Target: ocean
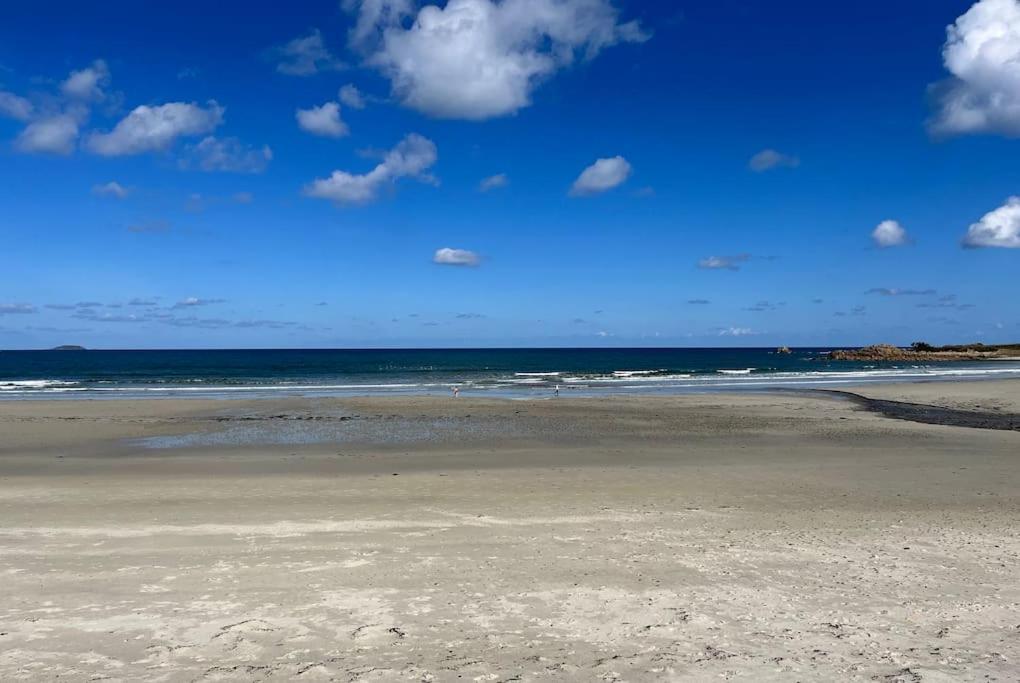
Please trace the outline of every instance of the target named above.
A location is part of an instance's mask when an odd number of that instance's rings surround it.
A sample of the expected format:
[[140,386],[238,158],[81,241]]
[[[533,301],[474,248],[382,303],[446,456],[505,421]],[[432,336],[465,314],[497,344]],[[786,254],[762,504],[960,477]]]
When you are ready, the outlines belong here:
[[824,348],[798,348],[788,355],[764,348],[560,348],[552,349],[260,350],[0,351],[0,399],[48,398],[235,397],[362,395],[367,394],[448,394],[457,386],[462,394],[521,398],[560,395],[598,395],[610,393],[674,393],[787,387],[820,388],[872,381],[912,381],[1020,377],[1020,362],[944,362],[928,364],[843,362],[827,361]]

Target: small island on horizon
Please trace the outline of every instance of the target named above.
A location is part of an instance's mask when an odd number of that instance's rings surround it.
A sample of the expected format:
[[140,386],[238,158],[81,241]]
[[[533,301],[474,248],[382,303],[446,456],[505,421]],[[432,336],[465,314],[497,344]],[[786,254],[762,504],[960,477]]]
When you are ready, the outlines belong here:
[[83,351],[87,350],[84,346],[76,345],[60,345],[49,349],[55,351]]

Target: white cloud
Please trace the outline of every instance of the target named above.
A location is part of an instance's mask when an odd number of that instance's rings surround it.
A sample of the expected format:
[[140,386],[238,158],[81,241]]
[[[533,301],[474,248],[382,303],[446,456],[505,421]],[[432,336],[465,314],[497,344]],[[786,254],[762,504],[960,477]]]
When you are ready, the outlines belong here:
[[730,327],[726,328],[719,328],[718,331],[719,336],[733,336],[735,337],[751,335],[755,333],[750,328],[734,327]]
[[736,271],[740,269],[740,264],[747,262],[750,258],[750,254],[740,254],[733,256],[712,256],[702,259],[698,263],[698,267],[702,269],[719,270],[727,270]]
[[61,85],[61,92],[70,99],[89,101],[98,101],[104,98],[103,88],[109,85],[110,73],[106,63],[102,60],[96,60],[91,66],[81,70],[72,71],[68,77]]
[[467,250],[446,247],[438,249],[435,253],[433,258],[433,262],[440,265],[461,266],[477,266],[480,262],[480,258],[477,253]]
[[236,138],[217,138],[213,136],[207,136],[198,143],[188,147],[187,156],[181,163],[186,167],[192,160],[204,171],[214,172],[218,171],[240,173],[262,173],[274,156],[271,149],[267,144],[260,148],[250,147]]
[[936,294],[936,290],[932,289],[916,290],[918,289],[906,289],[877,287],[869,290],[864,294],[876,294],[884,296],[932,296]]
[[479,191],[483,192],[487,192],[493,189],[505,187],[509,184],[509,180],[506,174],[501,173],[483,179],[479,184]]
[[6,91],[0,91],[0,115],[9,118],[21,121],[26,121],[31,118],[34,108],[32,104],[29,100]]
[[307,36],[296,38],[284,45],[273,50],[273,54],[279,59],[276,69],[279,73],[297,76],[311,76],[321,71],[342,69],[344,64],[334,56],[326,47],[319,29],[314,29]]
[[570,194],[575,196],[588,195],[600,193],[616,187],[626,181],[632,170],[631,166],[621,155],[610,158],[601,158],[585,169],[575,181],[572,186]]
[[225,299],[204,299],[196,297],[188,297],[172,305],[174,309],[188,308],[224,303]]
[[416,178],[424,182],[435,183],[435,179],[426,172],[437,160],[437,148],[431,140],[416,134],[409,134],[391,150],[385,154],[383,161],[366,174],[352,174],[345,171],[336,170],[328,178],[316,179],[303,189],[306,196],[331,200],[338,204],[348,204],[363,203],[374,200],[383,187],[394,183],[402,177]]
[[892,220],[884,220],[878,224],[871,234],[872,238],[876,245],[881,248],[886,248],[907,245],[909,242],[909,237],[906,231],[898,221]]
[[339,89],[338,96],[341,103],[353,109],[363,109],[366,105],[365,98],[356,86],[350,84],[346,84]]
[[300,128],[312,134],[327,137],[339,138],[345,136],[349,133],[348,126],[340,118],[340,106],[335,102],[328,102],[320,106],[307,109],[297,109],[295,116]]
[[77,118],[68,114],[57,114],[35,120],[28,124],[15,140],[15,148],[22,152],[33,153],[39,152],[68,155],[73,152],[79,133],[79,124]]
[[233,201],[239,204],[251,204],[254,200],[254,195],[250,192],[243,191],[235,193],[232,197]]
[[343,0],[342,5],[347,12],[357,12],[358,16],[355,26],[350,30],[349,39],[351,46],[357,49],[364,49],[370,43],[378,39],[381,31],[388,27],[398,25],[402,19],[413,14],[415,7],[415,0]]
[[943,49],[943,62],[952,77],[932,87],[940,109],[929,122],[929,128],[935,134],[996,133],[1013,137],[1020,136],[1020,4],[1015,0],[979,0],[947,29],[947,39]]
[[0,303],[0,315],[21,314],[29,314],[36,313],[36,309],[33,305],[27,304]]
[[756,172],[762,172],[781,167],[794,168],[800,165],[800,161],[797,157],[781,153],[773,149],[764,149],[751,157],[748,163],[749,168]]
[[636,22],[618,23],[618,13],[609,0],[449,0],[444,7],[425,5],[408,28],[399,21],[413,12],[410,1],[365,0],[359,4],[350,0],[344,4],[349,10],[360,6],[357,24],[351,35],[351,45],[368,53],[366,63],[381,70],[391,81],[394,96],[406,106],[435,117],[479,120],[512,114],[531,103],[531,94],[540,82],[574,61],[579,55],[586,59],[594,58],[602,49],[621,42],[638,42],[648,39]]
[[971,225],[963,241],[963,246],[971,248],[987,247],[1010,248],[1020,248],[1020,196],[1011,196],[1004,205],[987,213],[977,222]]
[[222,123],[224,109],[214,101],[210,101],[205,109],[195,103],[173,102],[155,106],[138,106],[124,118],[108,133],[94,133],[89,136],[87,144],[92,152],[105,156],[130,155],[153,151],[166,150],[178,137],[199,135],[209,132]]
[[122,199],[128,196],[129,190],[114,180],[107,183],[93,186],[92,193],[97,196],[118,198],[116,199]]

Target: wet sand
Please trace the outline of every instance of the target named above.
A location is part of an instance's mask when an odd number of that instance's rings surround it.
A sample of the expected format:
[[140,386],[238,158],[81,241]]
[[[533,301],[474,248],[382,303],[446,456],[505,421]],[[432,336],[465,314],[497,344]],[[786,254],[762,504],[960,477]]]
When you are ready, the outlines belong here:
[[[248,401],[69,401],[0,402],[0,680],[706,680],[1016,680],[1020,635],[1020,432],[914,423],[868,412],[852,401],[787,394],[511,401],[397,398]],[[1020,381],[863,387],[862,395],[970,410],[1009,412],[1020,403]]]

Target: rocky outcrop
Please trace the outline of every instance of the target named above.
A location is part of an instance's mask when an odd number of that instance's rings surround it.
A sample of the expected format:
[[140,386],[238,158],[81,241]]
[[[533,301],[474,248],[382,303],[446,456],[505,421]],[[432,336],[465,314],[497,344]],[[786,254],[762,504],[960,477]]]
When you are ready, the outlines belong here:
[[985,360],[1000,358],[1006,356],[998,348],[994,347],[948,349],[942,348],[934,348],[930,350],[919,350],[915,348],[904,348],[886,344],[880,344],[857,349],[832,351],[828,355],[829,360],[844,361],[940,361]]

